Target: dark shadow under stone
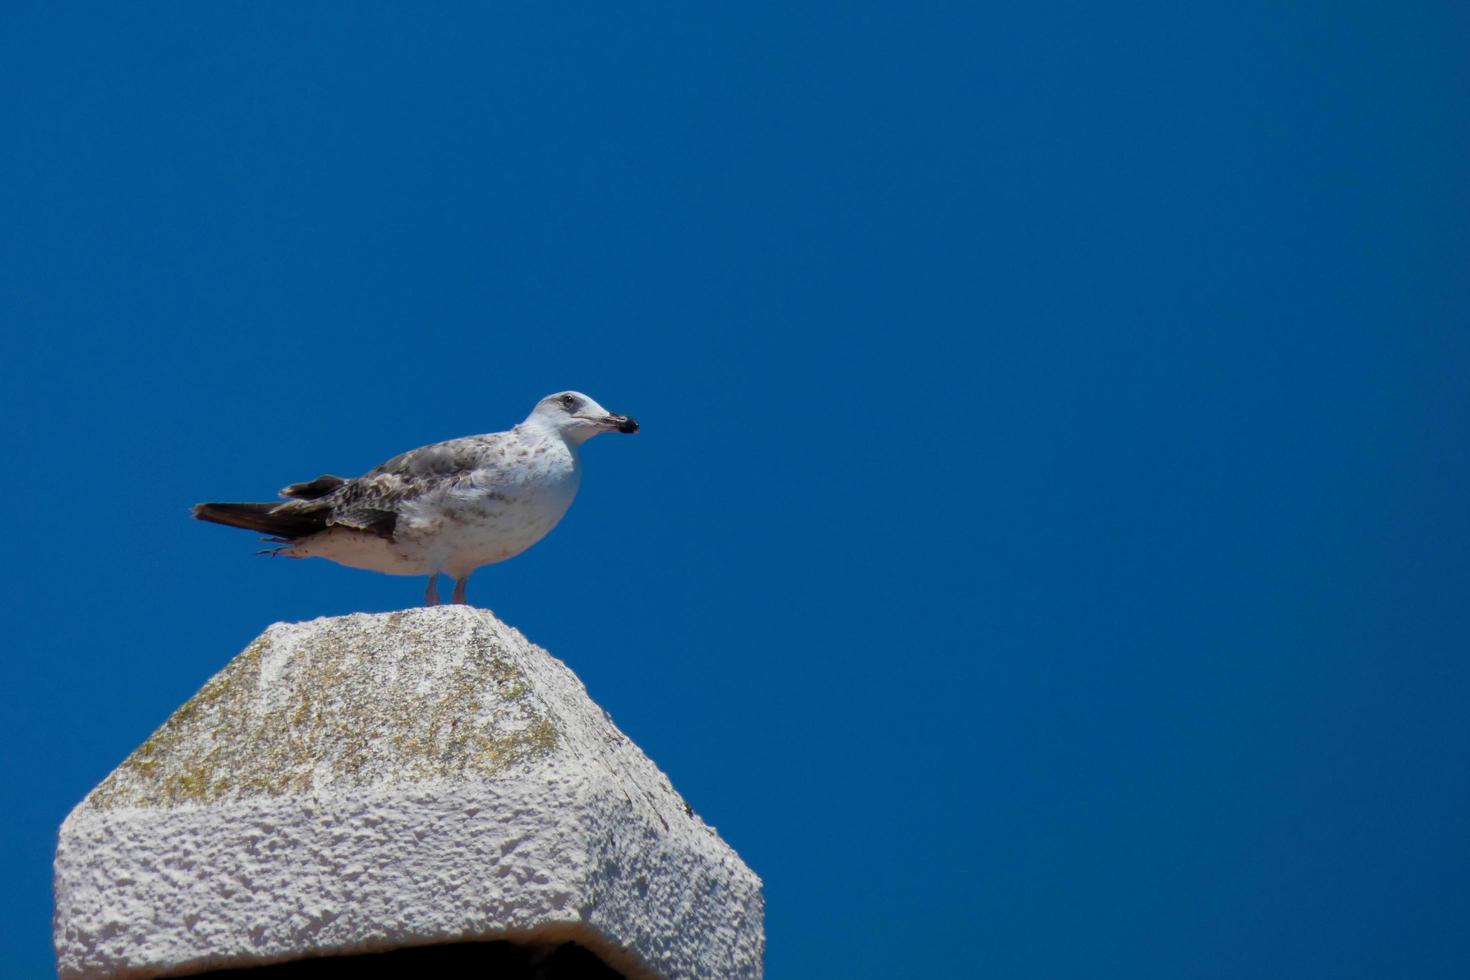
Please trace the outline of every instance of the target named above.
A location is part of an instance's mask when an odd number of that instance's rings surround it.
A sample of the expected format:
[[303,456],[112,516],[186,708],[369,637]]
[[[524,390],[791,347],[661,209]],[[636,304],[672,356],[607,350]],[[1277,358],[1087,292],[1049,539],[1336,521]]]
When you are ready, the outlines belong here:
[[498,980],[625,980],[624,975],[614,970],[586,948],[572,941],[553,946],[500,941],[421,946],[378,953],[311,958],[257,967],[217,970],[190,976],[218,980],[282,980],[289,978],[353,978],[378,976],[427,977],[470,977]]

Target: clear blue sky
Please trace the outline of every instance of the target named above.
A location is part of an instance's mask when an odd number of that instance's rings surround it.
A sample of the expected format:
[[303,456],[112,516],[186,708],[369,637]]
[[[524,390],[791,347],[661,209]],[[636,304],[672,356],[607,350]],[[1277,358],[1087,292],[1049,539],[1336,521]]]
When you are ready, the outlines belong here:
[[195,500],[257,498],[321,472],[359,473],[402,449],[517,422],[544,393],[574,387],[645,423],[642,435],[592,442],[581,496],[564,524],[529,554],[478,574],[471,595],[559,656],[766,881],[771,977],[1462,977],[1470,975],[1470,491],[1470,16],[1462,3],[631,4],[534,5],[10,3],[0,23],[0,374],[6,468],[3,854],[4,972],[37,977],[49,970],[49,865],[56,827],[72,805],[238,649],[273,621],[415,605],[423,582],[254,556],[251,536],[189,520]]

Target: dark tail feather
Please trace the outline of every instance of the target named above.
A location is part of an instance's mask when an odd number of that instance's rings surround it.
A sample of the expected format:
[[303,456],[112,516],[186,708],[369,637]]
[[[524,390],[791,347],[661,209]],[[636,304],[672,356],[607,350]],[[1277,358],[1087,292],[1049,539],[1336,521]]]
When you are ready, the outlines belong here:
[[278,503],[229,503],[211,502],[194,505],[193,514],[197,519],[255,531],[287,539],[304,537],[322,530],[326,527],[326,513],[314,514],[297,510],[276,511],[286,506]]
[[344,477],[328,474],[323,474],[311,481],[293,484],[282,489],[280,495],[287,498],[304,499],[317,499],[325,496],[333,492],[348,482]]

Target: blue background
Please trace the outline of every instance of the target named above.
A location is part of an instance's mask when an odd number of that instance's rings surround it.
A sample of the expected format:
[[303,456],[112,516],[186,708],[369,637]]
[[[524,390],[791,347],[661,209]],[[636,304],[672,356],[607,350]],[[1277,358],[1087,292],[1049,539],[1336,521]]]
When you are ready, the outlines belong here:
[[1461,977],[1470,975],[1470,600],[1470,286],[1469,7],[1449,3],[492,5],[8,4],[0,21],[0,328],[3,332],[5,658],[2,971],[37,977],[49,971],[49,860],[68,808],[269,622],[416,605],[423,582],[252,556],[253,537],[188,519],[197,499],[257,499],[322,471],[360,473],[403,448],[516,423],[544,393],[574,387],[644,421],[644,433],[590,443],[581,497],[562,526],[527,555],[477,574],[470,595],[556,653],[766,881],[771,977]]

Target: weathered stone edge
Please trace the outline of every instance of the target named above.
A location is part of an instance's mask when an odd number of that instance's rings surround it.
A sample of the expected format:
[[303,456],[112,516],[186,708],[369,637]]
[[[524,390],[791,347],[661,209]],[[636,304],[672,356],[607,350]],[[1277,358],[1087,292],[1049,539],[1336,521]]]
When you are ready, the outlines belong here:
[[[374,936],[360,931],[353,939],[330,941],[320,953],[345,954],[436,942],[516,938],[555,941],[571,938],[589,947],[629,977],[728,976],[734,978],[760,978],[763,967],[763,901],[760,882],[726,844],[701,823],[688,829],[695,837],[652,826],[658,815],[630,805],[613,814],[622,789],[593,779],[574,795],[590,817],[616,817],[624,833],[601,836],[601,845],[588,851],[559,850],[560,866],[537,859],[541,875],[562,875],[580,894],[567,894],[562,908],[520,907],[526,894],[515,894],[517,920],[460,924],[461,928],[446,930],[420,924],[373,921]],[[109,891],[131,876],[134,868],[74,868],[107,852],[128,856],[127,838],[142,833],[177,839],[186,824],[205,817],[215,834],[221,825],[249,826],[264,814],[275,822],[294,806],[329,812],[348,800],[299,796],[242,801],[222,807],[78,809],[65,821],[57,854],[57,923],[74,913],[66,886],[89,873],[110,877]],[[676,864],[683,858],[682,874],[712,875],[734,899],[713,909],[686,905],[684,919],[707,913],[725,921],[740,911],[723,936],[665,912],[660,922],[639,918],[640,897],[632,892],[636,868],[659,870],[660,862]],[[167,944],[145,963],[101,960],[74,963],[65,937],[57,934],[58,962],[62,978],[107,976],[121,980],[162,974],[180,976],[217,968],[300,957],[299,940],[272,952],[246,949],[191,958],[186,947]],[[440,809],[482,806],[493,815],[499,789],[493,782],[478,786],[426,783],[343,794],[347,797],[380,797],[368,805],[392,810],[406,793],[420,800],[440,792],[455,798]],[[457,851],[456,863],[475,870],[462,889],[498,872],[493,845],[485,855]],[[290,876],[307,893],[332,879],[331,867],[311,868],[292,863]],[[558,831],[538,819],[518,824],[505,819],[485,822],[503,831]],[[624,862],[631,873],[611,884],[597,873],[609,861]],[[418,902],[430,908],[447,897],[430,884]],[[156,907],[159,895],[123,895],[143,908]],[[464,841],[420,841],[426,851]],[[146,925],[122,922],[119,929],[145,929]],[[564,840],[582,836],[561,826]],[[334,825],[323,819],[319,829],[329,833]],[[226,851],[239,842],[218,841]],[[634,837],[657,846],[640,848]],[[411,894],[402,903],[416,905]]]

